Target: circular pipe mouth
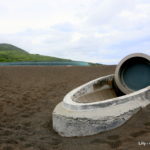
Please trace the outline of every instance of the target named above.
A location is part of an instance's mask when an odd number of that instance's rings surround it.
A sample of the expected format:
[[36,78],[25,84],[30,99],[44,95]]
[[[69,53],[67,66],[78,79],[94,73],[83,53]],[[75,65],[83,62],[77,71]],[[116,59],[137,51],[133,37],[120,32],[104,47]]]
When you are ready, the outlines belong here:
[[128,94],[135,91],[139,90],[146,87],[150,85],[150,56],[145,54],[140,53],[137,53],[129,55],[122,60],[121,61],[118,65],[115,72],[115,82],[120,91],[124,93],[124,94]]

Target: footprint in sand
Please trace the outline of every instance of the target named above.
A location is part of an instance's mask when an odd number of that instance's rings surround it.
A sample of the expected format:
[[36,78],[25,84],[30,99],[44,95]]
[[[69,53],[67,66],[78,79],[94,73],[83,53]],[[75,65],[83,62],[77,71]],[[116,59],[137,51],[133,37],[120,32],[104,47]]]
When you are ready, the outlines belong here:
[[112,140],[118,140],[120,138],[119,135],[110,135],[112,136],[108,136],[107,139]]
[[135,137],[137,137],[143,135],[149,131],[143,130],[140,131],[131,133],[130,136]]

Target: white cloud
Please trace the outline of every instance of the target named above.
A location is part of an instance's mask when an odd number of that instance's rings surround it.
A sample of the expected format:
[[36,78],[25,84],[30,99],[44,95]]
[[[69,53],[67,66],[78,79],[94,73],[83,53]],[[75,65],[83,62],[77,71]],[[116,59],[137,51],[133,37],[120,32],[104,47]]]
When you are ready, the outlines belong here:
[[150,31],[149,27],[150,23],[150,2],[147,0],[107,0],[54,0],[56,1],[48,0],[1,0],[0,5],[0,42],[15,44],[33,53],[39,53],[44,55],[48,55],[92,62],[107,63],[107,64],[116,63],[126,55],[135,52],[143,52],[150,54],[149,46],[150,47],[149,39],[150,41]]

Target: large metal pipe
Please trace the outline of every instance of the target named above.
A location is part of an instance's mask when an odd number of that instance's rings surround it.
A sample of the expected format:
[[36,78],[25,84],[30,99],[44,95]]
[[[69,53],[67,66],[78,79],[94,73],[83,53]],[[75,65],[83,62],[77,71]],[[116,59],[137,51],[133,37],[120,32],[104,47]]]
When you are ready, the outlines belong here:
[[142,53],[135,53],[127,56],[123,59],[121,61],[118,65],[115,72],[115,84],[120,91],[125,94],[129,94],[130,93],[141,89],[146,87],[150,85],[150,56]]

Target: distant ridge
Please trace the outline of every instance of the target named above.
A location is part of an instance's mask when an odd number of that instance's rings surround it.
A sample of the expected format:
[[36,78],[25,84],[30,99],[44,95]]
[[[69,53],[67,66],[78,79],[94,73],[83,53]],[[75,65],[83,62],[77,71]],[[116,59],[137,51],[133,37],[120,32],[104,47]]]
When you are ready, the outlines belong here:
[[1,43],[3,44],[0,44],[0,62],[47,62],[45,61],[49,62],[53,62],[57,61],[62,62],[70,62],[73,60],[58,58],[57,57],[45,56],[37,54],[31,54],[24,50],[13,45],[5,43]]
[[15,46],[10,44],[3,43],[1,44],[0,45],[0,51],[15,51],[20,52],[29,53],[24,50]]

